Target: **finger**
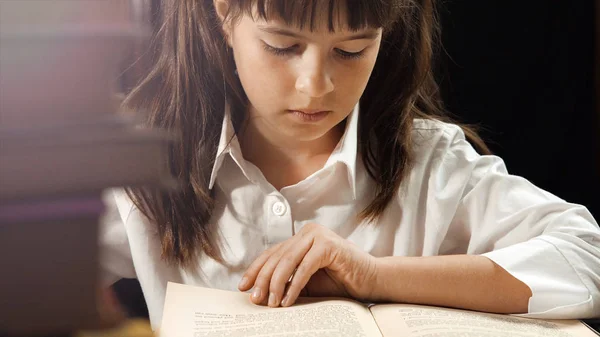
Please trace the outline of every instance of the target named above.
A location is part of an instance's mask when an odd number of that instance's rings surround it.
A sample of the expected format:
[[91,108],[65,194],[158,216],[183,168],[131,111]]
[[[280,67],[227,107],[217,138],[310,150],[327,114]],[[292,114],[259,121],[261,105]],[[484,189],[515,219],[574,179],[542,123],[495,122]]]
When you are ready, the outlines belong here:
[[245,272],[237,288],[241,291],[246,291],[250,289],[254,286],[256,278],[258,274],[262,267],[265,263],[271,256],[275,252],[282,246],[284,242],[275,245],[266,250],[254,260]]
[[300,294],[304,290],[310,279],[322,267],[322,258],[325,251],[322,247],[313,246],[313,248],[308,251],[298,266],[281,304],[282,306],[287,307],[292,305],[297,299]]
[[252,302],[256,304],[268,304],[270,282],[272,274],[288,246],[281,246],[279,250],[270,255],[268,259],[260,268],[254,282],[253,290],[251,298]]
[[288,245],[293,241],[293,238],[278,244],[270,249],[267,253],[260,257],[249,267],[247,272],[246,272],[248,279],[252,284],[253,291],[251,297],[251,301],[256,304],[267,304],[269,284],[271,275],[277,264],[286,250]]
[[274,307],[279,306],[289,283],[298,266],[310,250],[313,245],[314,237],[310,236],[304,236],[286,251],[279,261],[270,277],[269,294],[269,306]]

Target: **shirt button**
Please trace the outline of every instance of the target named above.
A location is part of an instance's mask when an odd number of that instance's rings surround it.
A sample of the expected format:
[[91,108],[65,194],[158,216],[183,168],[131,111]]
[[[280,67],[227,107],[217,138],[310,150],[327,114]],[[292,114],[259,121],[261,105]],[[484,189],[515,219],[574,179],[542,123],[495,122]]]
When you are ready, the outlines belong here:
[[272,209],[273,213],[278,216],[281,216],[285,214],[286,210],[286,206],[284,203],[280,202],[277,202],[273,204]]

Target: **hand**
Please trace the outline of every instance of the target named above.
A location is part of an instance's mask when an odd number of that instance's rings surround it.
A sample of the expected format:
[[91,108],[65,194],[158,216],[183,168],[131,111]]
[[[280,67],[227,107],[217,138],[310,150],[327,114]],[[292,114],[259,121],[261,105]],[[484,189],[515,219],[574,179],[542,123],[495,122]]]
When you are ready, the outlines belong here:
[[364,300],[370,297],[376,275],[375,258],[327,228],[316,224],[307,224],[293,237],[272,247],[261,254],[250,266],[245,273],[239,286],[240,291],[246,291],[254,287],[251,299],[255,304],[263,304],[267,303],[270,307],[291,306],[303,291],[304,295],[321,297],[325,296],[348,297]]

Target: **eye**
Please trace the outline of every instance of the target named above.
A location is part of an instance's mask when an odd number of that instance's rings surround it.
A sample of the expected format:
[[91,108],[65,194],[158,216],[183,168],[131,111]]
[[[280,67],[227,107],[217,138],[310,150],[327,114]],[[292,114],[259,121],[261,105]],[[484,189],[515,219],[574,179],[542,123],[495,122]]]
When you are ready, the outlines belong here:
[[343,59],[360,59],[364,54],[364,50],[357,52],[350,52],[337,48],[335,50],[339,57],[340,57]]
[[295,45],[285,48],[279,48],[275,47],[263,42],[263,47],[266,51],[278,56],[284,56],[292,54],[297,50],[298,46],[299,45]]
[[[299,45],[296,44],[286,48],[280,48],[270,45],[263,41],[263,48],[268,52],[278,56],[288,56],[298,51]],[[360,59],[364,54],[364,50],[357,52],[349,52],[338,48],[333,49],[339,57],[343,59],[348,60]]]

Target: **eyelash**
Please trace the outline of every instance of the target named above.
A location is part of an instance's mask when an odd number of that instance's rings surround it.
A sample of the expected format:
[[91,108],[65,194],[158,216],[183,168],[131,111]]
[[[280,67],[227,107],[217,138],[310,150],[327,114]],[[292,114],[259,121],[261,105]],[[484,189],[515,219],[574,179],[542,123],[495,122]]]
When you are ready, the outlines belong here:
[[[264,49],[269,52],[277,56],[287,56],[293,53],[297,47],[296,45],[286,48],[277,48],[270,45],[266,43],[263,43]],[[351,60],[360,59],[364,55],[364,51],[353,53],[345,51],[335,48],[337,55],[343,59],[347,60]]]

